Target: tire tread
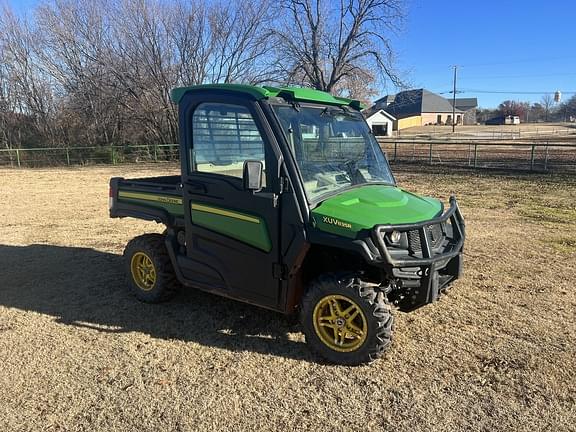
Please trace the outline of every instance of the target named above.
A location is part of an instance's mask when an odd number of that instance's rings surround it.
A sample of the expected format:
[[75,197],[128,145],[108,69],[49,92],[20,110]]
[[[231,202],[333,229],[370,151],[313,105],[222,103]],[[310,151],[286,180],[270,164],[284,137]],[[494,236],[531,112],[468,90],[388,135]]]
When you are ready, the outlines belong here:
[[[362,280],[358,274],[350,273],[326,273],[311,282],[307,291],[302,301],[300,319],[307,341],[315,352],[332,362],[342,364],[353,365],[369,363],[383,356],[391,345],[394,326],[394,318],[392,307],[387,301],[383,292],[376,289],[376,285]],[[347,294],[354,296],[354,300],[362,302],[370,312],[366,318],[376,324],[376,329],[373,335],[368,335],[366,345],[353,352],[345,353],[339,353],[325,346],[316,335],[312,321],[312,314],[319,297],[332,294]]]
[[[170,300],[179,291],[179,285],[173,268],[172,263],[165,245],[165,236],[161,234],[150,233],[138,236],[129,241],[124,251],[123,258],[124,258],[129,286],[139,300],[149,303],[158,303]],[[138,251],[143,251],[150,255],[154,263],[156,271],[158,287],[148,292],[143,291],[136,286],[132,279],[130,267],[131,256]]]

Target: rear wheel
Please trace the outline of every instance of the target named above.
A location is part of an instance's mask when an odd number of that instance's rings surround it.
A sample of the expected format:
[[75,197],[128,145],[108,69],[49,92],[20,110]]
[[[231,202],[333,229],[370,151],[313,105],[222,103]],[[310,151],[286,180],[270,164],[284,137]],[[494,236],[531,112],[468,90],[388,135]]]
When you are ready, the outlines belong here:
[[178,283],[174,273],[173,267],[164,242],[165,237],[160,234],[145,234],[132,239],[127,245],[124,252],[124,258],[126,271],[129,285],[132,291],[139,300],[149,303],[156,303],[168,300],[174,296],[178,289]]
[[301,313],[301,321],[307,342],[312,349],[331,362],[339,364],[354,365],[370,362],[382,356],[391,343],[394,318],[391,307],[386,301],[383,293],[377,290],[375,285],[362,280],[356,275],[325,274],[312,282],[302,302]]

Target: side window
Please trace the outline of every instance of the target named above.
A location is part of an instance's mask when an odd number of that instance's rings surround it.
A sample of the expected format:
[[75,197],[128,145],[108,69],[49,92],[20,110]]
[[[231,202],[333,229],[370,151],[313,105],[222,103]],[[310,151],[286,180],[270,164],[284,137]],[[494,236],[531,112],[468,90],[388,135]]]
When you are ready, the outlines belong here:
[[195,109],[192,119],[193,139],[190,162],[190,171],[211,173],[242,178],[243,164],[245,160],[259,160],[265,163],[265,156],[264,143],[256,124],[249,110],[245,107],[236,105],[216,103],[202,103]]

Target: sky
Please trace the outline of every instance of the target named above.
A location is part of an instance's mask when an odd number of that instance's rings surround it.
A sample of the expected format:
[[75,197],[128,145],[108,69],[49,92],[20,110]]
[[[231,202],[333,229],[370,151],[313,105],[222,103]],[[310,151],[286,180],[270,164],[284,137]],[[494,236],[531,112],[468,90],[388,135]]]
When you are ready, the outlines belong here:
[[[457,65],[457,92],[457,97],[478,97],[479,107],[492,108],[507,99],[538,102],[545,93],[562,92],[564,101],[576,92],[576,0],[549,0],[545,1],[523,0],[494,0],[457,1],[408,0],[408,16],[402,32],[393,37],[393,46],[397,53],[399,67],[415,89],[423,87],[433,92],[442,93],[452,91],[453,66]],[[533,92],[536,94],[522,94],[513,92]],[[444,93],[444,97],[451,97],[451,93]],[[508,93],[486,93],[503,91]]]
[[[390,36],[397,56],[397,66],[403,78],[415,88],[424,88],[451,98],[453,66],[457,64],[457,97],[477,97],[481,108],[494,108],[505,99],[538,102],[545,93],[562,92],[563,101],[576,93],[576,0],[482,0],[468,1],[406,0],[407,19],[400,32]],[[39,0],[7,0],[18,13],[30,13]],[[394,87],[381,89],[382,95],[394,92]]]

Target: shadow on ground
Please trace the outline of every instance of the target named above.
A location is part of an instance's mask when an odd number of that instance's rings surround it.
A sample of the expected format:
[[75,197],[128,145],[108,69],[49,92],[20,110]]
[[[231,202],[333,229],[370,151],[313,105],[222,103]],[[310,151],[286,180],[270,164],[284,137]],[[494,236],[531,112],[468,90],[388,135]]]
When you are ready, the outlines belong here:
[[288,340],[287,333],[293,330],[282,315],[192,289],[185,289],[174,299],[167,303],[152,305],[140,303],[129,293],[125,280],[121,256],[92,249],[46,245],[14,246],[0,245],[0,305],[54,316],[59,323],[90,328],[103,332],[142,332],[156,338],[198,342],[203,345],[227,349],[231,351],[248,351],[299,359],[314,360],[303,343]]

